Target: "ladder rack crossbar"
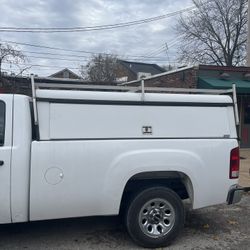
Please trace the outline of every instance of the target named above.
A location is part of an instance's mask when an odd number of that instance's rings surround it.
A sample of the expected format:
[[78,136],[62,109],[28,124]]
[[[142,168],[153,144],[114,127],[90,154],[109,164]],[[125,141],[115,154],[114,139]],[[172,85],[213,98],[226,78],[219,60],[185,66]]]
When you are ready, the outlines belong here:
[[156,87],[150,87],[140,86],[132,87],[124,86],[102,85],[77,84],[71,84],[51,83],[35,83],[35,88],[46,89],[57,89],[74,90],[83,90],[104,91],[102,90],[109,91],[107,90],[114,91],[136,92],[142,92],[142,93],[146,92],[163,93],[188,93],[209,94],[224,94],[233,93],[232,89],[202,89],[182,88],[178,88]]

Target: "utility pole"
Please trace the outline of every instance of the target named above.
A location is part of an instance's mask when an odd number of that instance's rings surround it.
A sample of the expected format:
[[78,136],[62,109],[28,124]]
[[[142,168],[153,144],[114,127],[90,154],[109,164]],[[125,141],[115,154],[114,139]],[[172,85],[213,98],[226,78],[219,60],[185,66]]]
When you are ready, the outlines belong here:
[[250,67],[250,0],[248,0],[248,21],[247,26],[248,24],[248,29],[247,34],[248,32],[247,37],[247,66]]
[[[166,54],[168,62],[169,64],[168,69],[169,71],[171,66],[170,62],[169,53],[168,52],[169,48],[167,42],[165,44],[166,50]],[[249,1],[250,1],[250,0],[249,0]]]

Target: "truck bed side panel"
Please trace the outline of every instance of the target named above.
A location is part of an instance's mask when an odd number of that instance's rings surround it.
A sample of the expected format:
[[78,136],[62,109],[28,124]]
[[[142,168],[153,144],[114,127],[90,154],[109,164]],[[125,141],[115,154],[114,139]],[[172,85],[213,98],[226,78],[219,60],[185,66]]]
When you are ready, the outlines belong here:
[[230,150],[238,145],[236,139],[178,139],[118,140],[103,140],[55,141],[33,142],[32,147],[31,178],[30,211],[31,220],[38,220],[71,217],[98,215],[112,215],[118,213],[123,189],[128,181],[134,174],[153,171],[178,171],[187,175],[192,182],[194,193],[193,207],[198,208],[225,202],[229,188],[238,181],[229,179],[229,166]]
[[150,126],[152,129],[152,137],[157,138],[218,138],[227,137],[236,138],[235,130],[231,129],[229,121],[229,114],[233,114],[233,106],[227,106],[223,107],[203,106],[198,107],[196,106],[150,106],[95,105],[52,103],[40,102],[38,105],[40,125],[40,134],[42,140],[55,139],[90,139],[95,138],[99,139],[112,138],[146,138],[149,136],[142,133],[143,126]]

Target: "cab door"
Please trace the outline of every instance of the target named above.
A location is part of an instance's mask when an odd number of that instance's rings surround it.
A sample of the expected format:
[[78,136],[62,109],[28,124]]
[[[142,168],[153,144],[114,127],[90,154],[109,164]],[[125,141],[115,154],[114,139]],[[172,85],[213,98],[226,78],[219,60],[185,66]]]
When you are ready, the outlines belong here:
[[0,98],[0,223],[9,223],[11,222],[10,189],[11,191],[10,182],[10,177],[11,179],[10,173],[11,161],[12,139],[12,107],[13,95],[2,95],[1,93]]

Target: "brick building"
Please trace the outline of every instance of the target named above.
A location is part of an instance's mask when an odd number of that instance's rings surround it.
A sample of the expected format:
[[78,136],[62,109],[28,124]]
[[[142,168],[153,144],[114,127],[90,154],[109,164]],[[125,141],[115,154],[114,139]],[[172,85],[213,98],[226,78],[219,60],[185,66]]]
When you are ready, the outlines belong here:
[[[154,75],[149,77],[143,78],[145,83],[145,86],[152,87],[171,87],[178,88],[196,88],[197,86],[197,67],[191,66],[193,67],[185,67],[177,69],[178,70],[169,71]],[[137,80],[127,82],[122,84],[122,85],[131,86],[139,86],[141,83],[141,79],[137,79]]]
[[[0,77],[0,93],[9,93],[22,94],[31,96],[32,93],[31,88],[31,78],[27,76],[19,76],[5,75]],[[98,82],[93,82],[85,81],[82,79],[63,78],[47,77],[40,77],[36,76],[35,79],[36,83],[45,83],[52,84],[55,86],[57,84],[65,84],[67,85],[72,84],[97,85],[102,84]]]

